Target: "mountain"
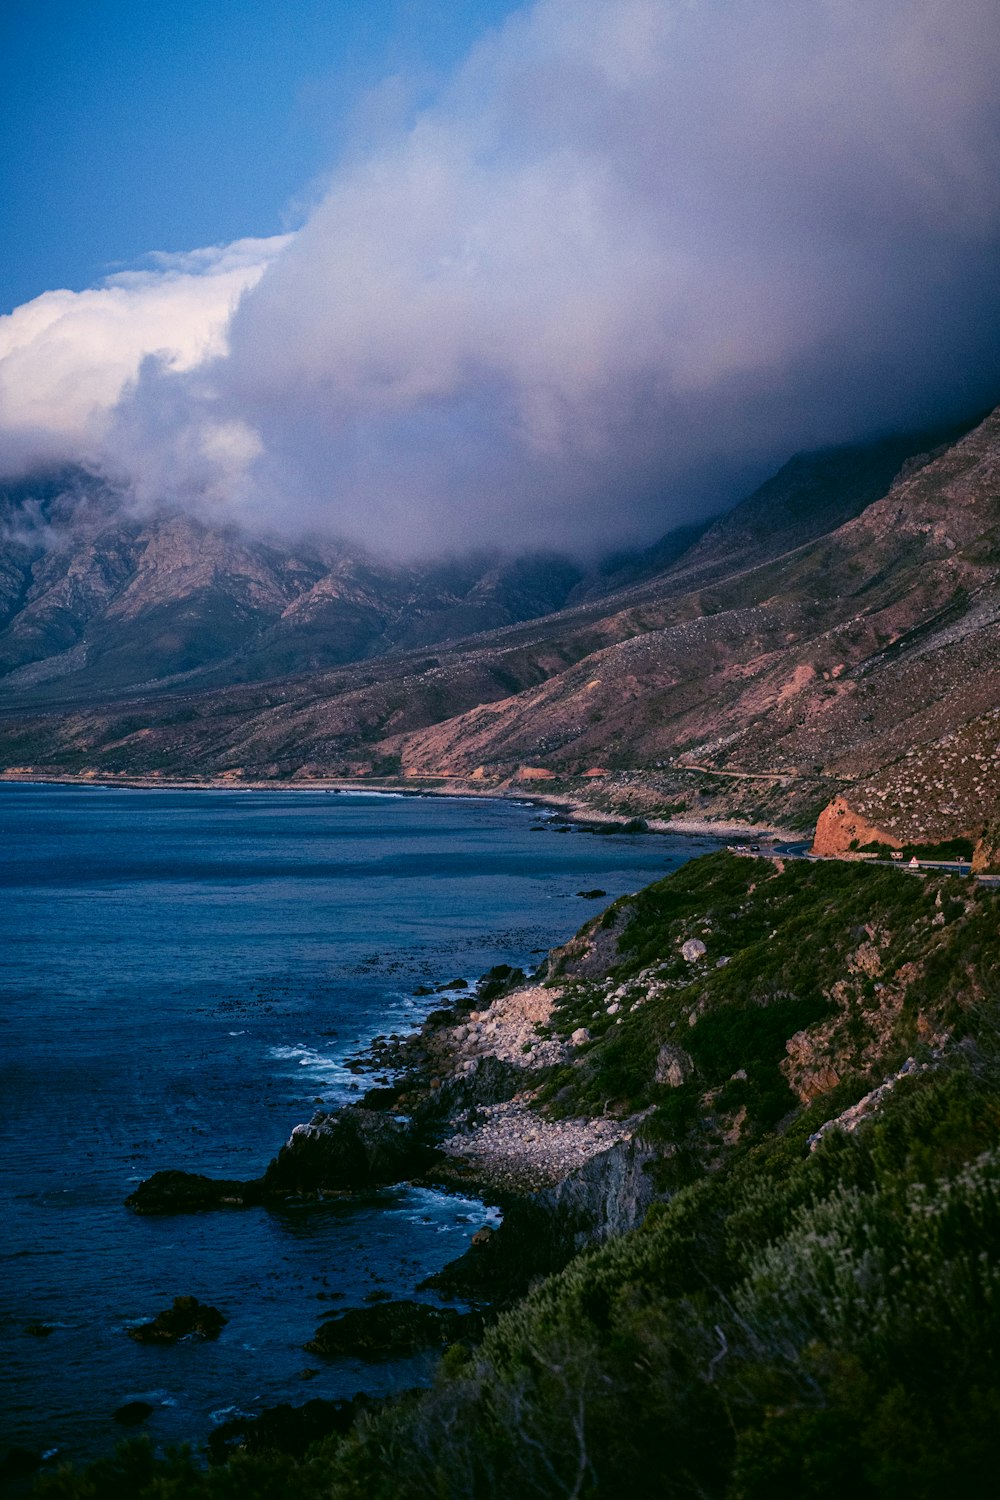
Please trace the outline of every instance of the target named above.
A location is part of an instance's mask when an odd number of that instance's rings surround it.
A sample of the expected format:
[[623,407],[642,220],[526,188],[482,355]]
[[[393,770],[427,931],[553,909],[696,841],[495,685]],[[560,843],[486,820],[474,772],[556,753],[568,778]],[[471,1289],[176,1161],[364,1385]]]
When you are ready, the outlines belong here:
[[213,528],[183,512],[138,518],[124,509],[121,496],[79,473],[65,473],[0,493],[0,528],[6,539],[0,571],[0,693],[5,698],[91,702],[133,689],[149,692],[178,681],[201,684],[254,680],[320,668],[503,625],[558,609],[582,576],[581,568],[563,557],[479,555],[409,567],[381,563],[319,538],[293,544],[274,537],[252,539],[234,529]]
[[60,648],[87,658],[57,681],[61,693],[87,685],[90,698],[70,704],[41,696],[38,656],[4,679],[11,703],[0,723],[2,765],[50,773],[194,776],[258,779],[397,775],[414,785],[444,783],[499,791],[535,782],[617,814],[725,816],[810,828],[819,816],[823,848],[977,839],[998,813],[997,730],[1000,707],[1000,412],[962,434],[929,434],[798,457],[728,515],[657,548],[586,572],[555,560],[389,569],[316,548],[295,553],[213,533],[184,518],[114,524],[86,544],[40,558],[0,641],[31,641],[41,618],[52,633],[73,611],[91,610],[75,644]]

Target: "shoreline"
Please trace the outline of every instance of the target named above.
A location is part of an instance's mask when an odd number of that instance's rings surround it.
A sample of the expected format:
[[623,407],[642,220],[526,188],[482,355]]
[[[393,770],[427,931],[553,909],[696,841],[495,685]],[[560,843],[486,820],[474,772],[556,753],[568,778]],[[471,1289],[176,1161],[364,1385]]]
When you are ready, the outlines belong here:
[[[50,775],[0,771],[0,784],[26,785],[82,786],[110,790],[170,791],[317,792],[382,796],[513,802],[558,812],[574,823],[597,825],[622,824],[629,818],[592,807],[579,794],[554,792],[543,794],[502,786],[481,790],[465,780],[440,777],[445,786],[409,786],[394,780],[344,777],[289,781],[261,780],[235,780],[225,777],[171,777],[131,775],[114,778],[89,773]],[[728,839],[764,838],[785,843],[812,842],[812,833],[734,819],[719,820],[688,818],[642,818],[649,833]]]

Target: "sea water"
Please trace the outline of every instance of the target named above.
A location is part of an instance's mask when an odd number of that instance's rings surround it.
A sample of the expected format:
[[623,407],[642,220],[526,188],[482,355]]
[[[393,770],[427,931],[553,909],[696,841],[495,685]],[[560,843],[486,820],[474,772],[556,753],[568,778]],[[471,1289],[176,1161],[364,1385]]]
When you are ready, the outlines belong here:
[[[383,1365],[323,1361],[302,1351],[325,1315],[377,1295],[412,1296],[422,1279],[459,1255],[492,1210],[473,1199],[405,1186],[322,1205],[147,1218],[129,1213],[122,1201],[140,1180],[165,1167],[238,1178],[258,1176],[298,1121],[361,1093],[373,1080],[352,1073],[348,1061],[374,1034],[407,1030],[440,1000],[415,997],[414,989],[478,975],[501,961],[527,967],[600,908],[577,892],[602,887],[609,900],[655,879],[711,845],[705,840],[564,832],[536,808],[499,801],[291,791],[182,791],[2,784],[0,791],[0,1082],[2,1089],[0,1356],[1,1442],[80,1461],[107,1452],[122,1435],[111,1414],[135,1398],[153,1404],[147,1429],[156,1442],[202,1441],[215,1423],[280,1402],[382,1392],[428,1378],[431,1357]],[[218,1341],[140,1346],[126,1332],[186,1293],[221,1308],[228,1320]]]

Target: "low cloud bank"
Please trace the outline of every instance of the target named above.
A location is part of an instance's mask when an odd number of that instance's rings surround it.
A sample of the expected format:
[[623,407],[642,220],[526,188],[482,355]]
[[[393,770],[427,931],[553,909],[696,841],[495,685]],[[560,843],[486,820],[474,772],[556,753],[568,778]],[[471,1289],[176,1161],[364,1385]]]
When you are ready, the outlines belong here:
[[961,413],[997,394],[1000,321],[1000,10],[988,0],[698,0],[539,0],[483,39],[430,109],[337,170],[324,197],[297,234],[167,258],[84,293],[50,292],[0,321],[0,465],[9,470],[42,459],[81,459],[127,481],[140,504],[178,502],[262,527],[323,528],[401,553],[477,543],[590,546],[646,537],[726,503],[792,450]]

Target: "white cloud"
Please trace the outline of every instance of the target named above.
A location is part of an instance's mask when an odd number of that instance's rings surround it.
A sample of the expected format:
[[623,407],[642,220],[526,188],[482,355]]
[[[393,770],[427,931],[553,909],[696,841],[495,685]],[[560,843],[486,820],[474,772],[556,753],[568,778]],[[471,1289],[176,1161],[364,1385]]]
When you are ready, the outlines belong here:
[[155,358],[164,371],[182,373],[226,354],[229,323],[241,296],[258,281],[268,263],[289,243],[290,235],[263,240],[254,239],[177,254],[153,254],[148,269],[127,271],[108,277],[100,286],[80,292],[49,291],[0,319],[0,424],[5,450],[20,462],[49,457],[100,460],[109,418],[145,359]]
[[735,495],[748,473],[803,447],[954,410],[995,387],[1000,281],[995,275],[1000,227],[1000,11],[993,0],[567,0],[537,0],[483,40],[430,108],[345,164],[295,237],[173,258],[84,294],[51,293],[13,315],[22,344],[0,345],[0,427],[103,448],[106,462],[129,474],[140,499],[221,505],[246,521],[327,526],[404,550],[487,540],[526,543],[650,533]]

